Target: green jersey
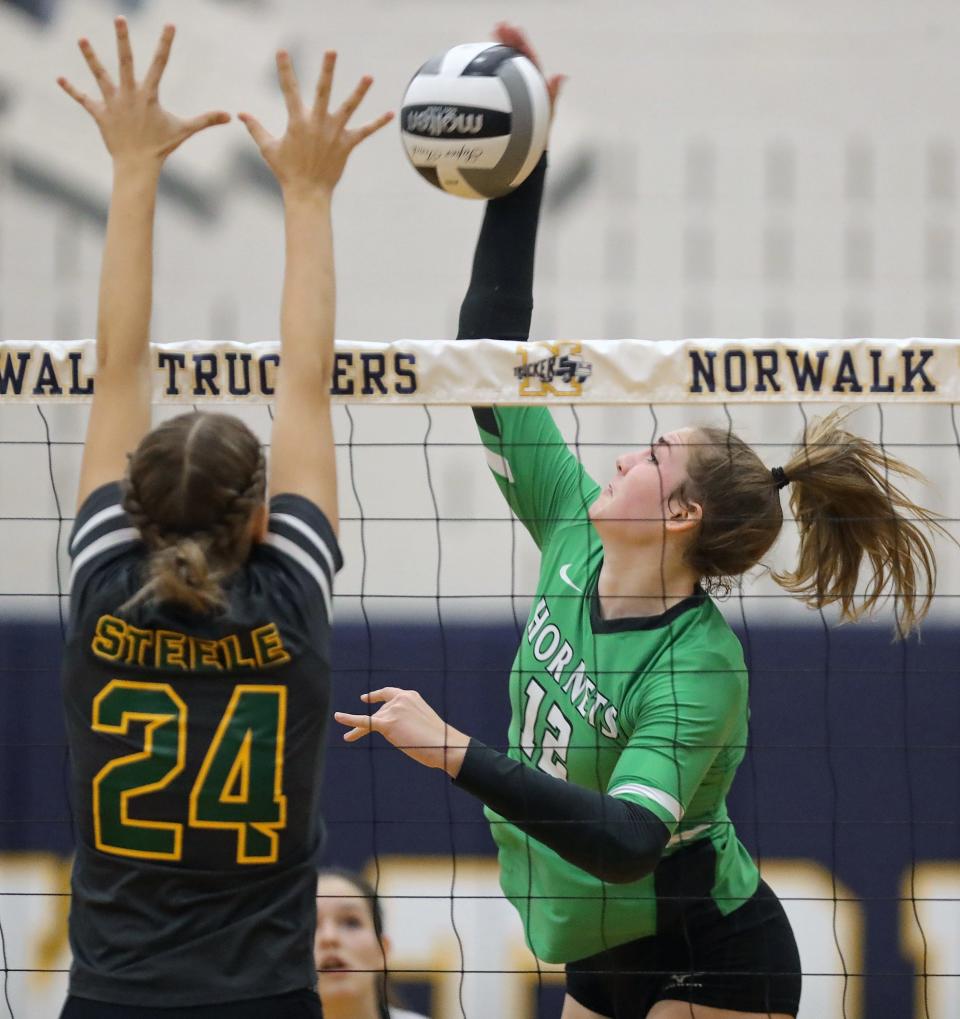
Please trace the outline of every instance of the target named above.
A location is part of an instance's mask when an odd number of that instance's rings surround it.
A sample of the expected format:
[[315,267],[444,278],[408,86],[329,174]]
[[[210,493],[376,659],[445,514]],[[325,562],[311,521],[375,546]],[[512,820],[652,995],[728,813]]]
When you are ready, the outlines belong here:
[[[707,884],[722,915],[732,912],[755,892],[759,881],[757,868],[733,832],[724,803],[746,745],[748,681],[740,643],[712,601],[700,591],[656,617],[603,621],[596,591],[604,550],[586,511],[600,490],[568,449],[546,408],[498,408],[476,412],[489,465],[508,503],[533,536],[542,553],[538,590],[510,676],[509,756],[566,781],[638,803],[659,817],[672,833],[666,854],[694,839],[713,842],[715,869]],[[488,809],[487,814],[498,847],[502,889],[521,914],[528,944],[535,955],[549,962],[570,962],[658,931],[654,875],[629,884],[607,884],[578,868]]]

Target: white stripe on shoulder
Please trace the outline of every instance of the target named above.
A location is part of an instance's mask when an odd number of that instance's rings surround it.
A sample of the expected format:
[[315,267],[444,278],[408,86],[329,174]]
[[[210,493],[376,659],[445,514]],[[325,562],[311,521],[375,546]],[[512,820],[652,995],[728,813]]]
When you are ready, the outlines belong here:
[[497,454],[485,446],[485,454],[488,465],[493,472],[503,478],[509,483],[514,484],[514,477],[508,461],[504,457]]
[[678,822],[682,819],[684,812],[682,806],[679,801],[669,794],[654,787],[636,783],[624,783],[611,790],[610,795],[615,796],[634,795],[643,797],[656,803],[668,812]]
[[328,620],[332,622],[332,601],[329,581],[315,560],[308,555],[300,546],[286,537],[270,532],[265,539],[264,543],[287,555],[310,574],[318,584],[323,598]]
[[306,537],[317,549],[322,555],[328,566],[330,577],[334,576],[336,572],[333,556],[327,545],[315,530],[299,518],[291,514],[283,513],[273,513],[269,516],[271,521],[277,521],[294,528]]
[[70,547],[70,554],[74,554],[86,535],[106,521],[114,517],[123,515],[124,511],[121,504],[117,503],[99,511],[89,518],[85,524],[79,529],[75,535]]
[[68,583],[68,590],[72,588],[77,573],[94,558],[117,546],[125,544],[131,544],[141,539],[138,530],[132,527],[128,527],[110,532],[95,540],[74,559]]
[[669,839],[667,846],[673,846],[683,844],[694,839],[712,827],[711,823],[704,823],[682,831],[678,832]]

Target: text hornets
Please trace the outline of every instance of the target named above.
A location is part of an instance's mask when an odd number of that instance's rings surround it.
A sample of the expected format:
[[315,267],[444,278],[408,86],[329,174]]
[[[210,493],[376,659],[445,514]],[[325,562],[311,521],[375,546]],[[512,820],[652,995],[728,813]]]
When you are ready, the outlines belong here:
[[550,613],[546,598],[541,597],[525,632],[526,640],[531,646],[534,657],[545,664],[545,670],[562,688],[578,712],[594,729],[599,728],[603,735],[611,739],[620,737],[617,722],[620,707],[613,704],[597,690],[597,686],[585,671],[586,665],[582,658],[574,669],[565,676],[564,671],[576,656],[573,646],[565,639],[557,626],[549,621]]

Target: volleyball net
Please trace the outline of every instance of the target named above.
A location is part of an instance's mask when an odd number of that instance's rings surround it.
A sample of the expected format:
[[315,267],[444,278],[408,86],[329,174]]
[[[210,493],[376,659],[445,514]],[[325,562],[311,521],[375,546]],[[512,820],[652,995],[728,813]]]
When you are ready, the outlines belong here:
[[[768,467],[785,463],[811,420],[839,405],[851,408],[849,427],[924,474],[928,482],[903,485],[914,501],[938,511],[950,536],[960,536],[960,343],[942,340],[713,340],[668,342],[623,341],[339,343],[332,384],[345,567],[337,582],[333,706],[352,711],[360,692],[387,684],[415,687],[456,725],[496,746],[506,743],[506,674],[537,585],[538,552],[489,477],[469,407],[494,404],[550,405],[565,438],[594,478],[608,479],[616,456],[684,425],[710,425],[732,431],[754,446]],[[809,610],[774,584],[768,573],[795,564],[796,526],[788,519],[778,545],[720,606],[743,642],[751,679],[751,743],[729,803],[737,831],[786,905],[800,944],[805,980],[801,1016],[863,1017],[870,1002],[887,1001],[892,1016],[948,1016],[960,992],[960,863],[957,626],[960,621],[960,555],[948,537],[934,536],[939,585],[923,638],[894,645],[889,609],[874,622],[835,629],[835,614]],[[64,792],[66,759],[57,689],[68,570],[66,553],[95,364],[93,341],[0,344],[0,941],[6,1008],[17,1017],[57,1015],[69,965],[65,936],[71,824]],[[499,892],[489,838],[477,805],[379,740],[344,748],[331,733],[324,805],[328,860],[366,869],[380,889],[396,948],[391,964],[397,982],[436,1018],[556,1015],[561,975],[525,950],[518,920]],[[189,342],[153,345],[155,421],[193,407],[236,413],[268,444],[279,345]]]

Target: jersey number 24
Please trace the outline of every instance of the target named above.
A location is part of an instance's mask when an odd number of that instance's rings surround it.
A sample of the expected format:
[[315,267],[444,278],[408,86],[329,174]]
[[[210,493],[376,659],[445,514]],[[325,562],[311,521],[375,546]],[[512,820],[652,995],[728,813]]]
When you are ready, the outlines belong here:
[[[286,826],[286,797],[282,794],[284,737],[286,729],[287,690],[283,686],[243,684],[236,686],[211,742],[190,793],[188,823],[193,828],[235,830],[237,839],[236,861],[242,864],[272,863],[278,859],[278,832]],[[132,722],[144,724],[143,750],[111,760],[94,776],[92,792],[95,846],[105,853],[136,858],[177,861],[182,858],[184,823],[130,817],[131,800],[165,788],[185,769],[188,707],[169,684],[116,680],[111,681],[93,700],[92,729],[96,732],[126,735]]]

